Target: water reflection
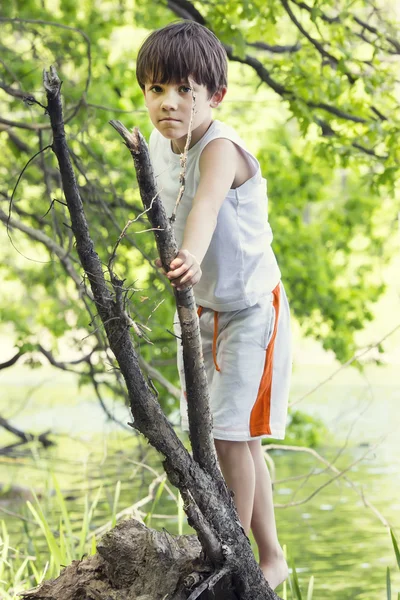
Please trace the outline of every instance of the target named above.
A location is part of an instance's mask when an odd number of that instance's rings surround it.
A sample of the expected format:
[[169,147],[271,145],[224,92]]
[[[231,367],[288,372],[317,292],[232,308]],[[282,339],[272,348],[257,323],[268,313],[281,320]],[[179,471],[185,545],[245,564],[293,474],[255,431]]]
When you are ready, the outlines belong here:
[[[315,576],[314,600],[383,600],[386,596],[385,586],[386,566],[392,569],[392,591],[400,591],[400,583],[389,534],[375,513],[364,505],[363,495],[381,512],[394,528],[399,527],[400,436],[393,434],[363,458],[380,434],[392,430],[398,421],[400,386],[394,384],[395,375],[384,378],[381,373],[369,376],[369,395],[366,401],[355,374],[345,383],[339,380],[326,386],[301,404],[301,409],[321,417],[334,433],[335,444],[317,449],[340,470],[361,459],[346,475],[356,486],[356,490],[341,477],[323,487],[335,474],[329,471],[310,455],[279,450],[271,453],[276,468],[275,500],[278,505],[296,504],[276,511],[281,543],[286,545],[295,563],[302,589],[306,591],[311,574]],[[160,459],[141,437],[122,433],[104,421],[103,413],[86,393],[80,397],[71,393],[71,387],[58,381],[57,388],[49,388],[35,405],[34,399],[15,423],[22,428],[42,430],[48,427],[65,433],[58,438],[58,445],[46,451],[32,446],[18,452],[13,459],[0,456],[0,479],[6,486],[0,494],[0,510],[12,535],[12,545],[26,549],[28,532],[38,541],[37,546],[43,557],[47,557],[47,548],[23,502],[31,497],[30,487],[38,493],[48,519],[57,527],[60,516],[50,472],[55,472],[66,499],[74,532],[80,532],[86,492],[90,503],[101,485],[102,490],[91,527],[92,532],[109,520],[112,511],[116,481],[122,481],[118,510],[123,510],[147,495],[155,474],[130,461],[144,463],[161,473]],[[178,511],[174,496],[165,489],[153,511],[152,526],[178,533]],[[299,397],[310,388],[310,378],[316,375],[302,372],[297,378],[294,396]],[[11,388],[7,390],[7,402],[21,397],[21,389]],[[125,408],[116,405],[115,410],[123,420],[128,420]],[[151,501],[139,508],[141,516],[145,515],[152,505]],[[321,491],[303,503],[319,487]],[[13,513],[21,514],[25,521],[15,517]]]
[[[281,542],[287,546],[296,567],[302,587],[306,591],[310,576],[315,575],[314,599],[341,600],[363,599],[368,600],[381,600],[386,597],[385,586],[385,568],[395,564],[389,536],[372,511],[366,508],[354,492],[350,493],[347,484],[339,480],[327,487],[305,504],[277,510],[277,519]],[[37,467],[41,467],[41,497],[48,518],[57,526],[60,516],[57,510],[57,502],[51,490],[50,470],[57,471],[66,497],[72,525],[76,533],[80,531],[86,491],[91,502],[97,490],[102,485],[101,497],[91,527],[92,532],[110,519],[116,481],[121,481],[121,493],[118,509],[122,510],[148,494],[148,487],[154,479],[154,473],[129,462],[134,457],[162,474],[159,456],[139,439],[119,434],[100,445],[100,439],[85,453],[66,437],[61,445],[46,452],[36,450],[34,459],[27,454],[18,458],[15,465],[8,463],[7,470],[13,482],[20,481],[23,471],[38,488]],[[360,464],[356,481],[369,490],[369,499],[393,522],[397,517],[398,499],[391,494],[385,471],[376,473],[372,485],[368,466]],[[310,472],[311,457],[296,453],[272,453],[279,479]],[[152,526],[165,528],[172,533],[178,533],[178,516],[176,500],[165,490],[152,515]],[[20,520],[5,513],[8,526],[12,531],[13,543],[22,547],[26,539],[26,526],[33,528],[29,523],[22,529]],[[307,497],[330,476],[326,473],[299,483],[298,500]],[[289,488],[277,484],[274,495],[289,503],[298,490],[295,485]],[[17,498],[8,499],[5,495],[1,501],[0,508],[13,507],[13,511],[20,512],[27,518],[31,518]],[[353,454],[349,449],[341,459],[343,463],[353,461],[358,449]],[[392,589],[400,588],[400,580],[392,576]],[[141,508],[143,516],[150,509],[152,501]],[[45,557],[47,551],[43,541],[38,547]],[[325,453],[333,456],[336,449],[326,448]],[[186,525],[185,532],[191,531]]]

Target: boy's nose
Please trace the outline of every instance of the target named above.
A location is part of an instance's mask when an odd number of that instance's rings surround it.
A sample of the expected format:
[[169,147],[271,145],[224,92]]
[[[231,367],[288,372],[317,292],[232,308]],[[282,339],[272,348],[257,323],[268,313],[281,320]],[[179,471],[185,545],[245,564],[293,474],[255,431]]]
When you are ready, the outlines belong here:
[[161,108],[164,110],[176,110],[177,108],[177,101],[176,96],[172,93],[168,93],[170,94],[165,95],[162,102]]

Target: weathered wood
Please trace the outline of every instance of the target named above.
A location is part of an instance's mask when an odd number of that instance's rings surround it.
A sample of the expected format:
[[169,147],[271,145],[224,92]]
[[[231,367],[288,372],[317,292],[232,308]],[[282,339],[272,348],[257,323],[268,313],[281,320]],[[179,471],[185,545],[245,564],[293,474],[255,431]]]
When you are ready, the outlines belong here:
[[[188,410],[189,424],[189,435],[194,459],[216,480],[221,480],[221,475],[217,465],[215,449],[212,434],[212,422],[209,404],[209,395],[206,375],[202,353],[201,341],[195,300],[192,288],[187,288],[181,291],[174,289],[181,330]],[[165,270],[169,271],[169,265],[178,253],[178,248],[171,223],[165,211],[155,180],[148,150],[147,143],[136,127],[131,134],[120,121],[112,120],[111,124],[118,132],[124,140],[130,152],[134,162],[141,198],[149,220],[154,231],[157,246],[162,264]]]
[[[44,80],[48,101],[48,109],[53,133],[53,148],[59,164],[66,201],[69,210],[79,258],[89,280],[95,302],[106,332],[111,349],[115,356],[127,386],[135,426],[165,458],[164,464],[169,480],[186,495],[185,509],[197,532],[203,548],[213,559],[212,567],[216,573],[222,568],[229,571],[237,596],[242,600],[277,600],[277,596],[269,587],[255,560],[250,544],[241,526],[231,497],[220,474],[214,478],[191,457],[169,423],[139,368],[138,360],[133,345],[125,313],[119,302],[117,282],[114,277],[114,294],[108,287],[104,277],[101,263],[94,249],[70,159],[64,131],[60,90],[61,85],[55,69],[51,68],[49,73],[45,73]],[[77,575],[83,569],[85,575],[91,569],[93,583],[88,585],[97,586],[97,573],[104,558],[97,556],[91,559],[95,568],[90,567],[86,562],[72,565]],[[131,599],[114,590],[118,582],[115,578],[113,591],[104,596],[94,588],[87,598],[96,600]],[[76,596],[58,595],[49,591],[45,597],[66,600],[80,600],[86,596],[81,594]],[[60,586],[59,579],[54,582],[44,584],[43,588],[50,590],[49,586]],[[42,588],[36,595],[31,598],[41,598]]]
[[204,590],[198,596],[199,600],[237,600],[236,594],[231,589],[230,577],[226,574],[219,583],[219,589],[214,587],[215,597],[207,587],[207,583],[213,571],[211,565],[206,563],[201,557],[201,546],[196,536],[174,536],[165,531],[158,531],[150,529],[136,520],[131,519],[122,522],[102,538],[98,545],[98,553],[81,561],[73,561],[56,580],[47,582],[37,588],[21,594],[26,600],[105,600],[186,600],[190,595],[194,587],[203,584]]

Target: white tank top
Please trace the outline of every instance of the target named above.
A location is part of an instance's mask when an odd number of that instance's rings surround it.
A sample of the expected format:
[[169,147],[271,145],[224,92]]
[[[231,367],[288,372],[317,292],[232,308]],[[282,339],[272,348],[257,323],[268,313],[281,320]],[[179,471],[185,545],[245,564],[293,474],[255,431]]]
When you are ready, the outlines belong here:
[[[212,122],[206,133],[188,152],[184,194],[178,208],[174,228],[178,246],[181,247],[186,222],[200,179],[199,161],[202,151],[209,142],[217,138],[227,138],[236,144],[253,169],[253,176],[236,189],[230,189],[219,211],[216,228],[209,247],[201,264],[202,276],[199,282],[193,288],[197,304],[218,311],[228,311],[239,310],[252,306],[262,297],[270,293],[280,281],[280,271],[271,244],[273,236],[268,220],[268,202],[266,188],[266,180],[262,177],[259,164],[255,157],[246,150],[242,141],[232,128],[217,120]],[[172,151],[170,141],[155,129],[150,136],[149,150],[158,189],[168,216],[172,215],[179,190],[180,156]]]

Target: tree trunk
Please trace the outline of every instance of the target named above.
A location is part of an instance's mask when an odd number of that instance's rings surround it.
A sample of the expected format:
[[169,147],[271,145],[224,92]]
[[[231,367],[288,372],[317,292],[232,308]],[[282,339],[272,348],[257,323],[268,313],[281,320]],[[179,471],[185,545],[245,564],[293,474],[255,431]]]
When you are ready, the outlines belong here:
[[[78,254],[89,281],[98,312],[102,320],[109,342],[127,386],[135,426],[165,458],[164,465],[168,478],[181,492],[188,521],[196,531],[205,556],[203,562],[209,565],[212,572],[209,589],[222,584],[222,579],[232,582],[238,600],[277,600],[277,596],[270,588],[256,562],[248,539],[241,526],[230,494],[216,465],[214,449],[210,448],[211,430],[206,390],[196,390],[199,381],[203,381],[198,372],[200,365],[198,357],[199,339],[188,339],[188,347],[194,348],[193,379],[193,393],[200,394],[203,413],[189,412],[189,417],[199,424],[200,430],[198,434],[191,428],[192,441],[195,445],[193,458],[187,451],[166,418],[140,369],[130,334],[131,322],[122,301],[122,282],[110,271],[113,290],[109,289],[104,278],[103,267],[94,249],[71,163],[64,129],[59,79],[53,67],[43,76],[48,102],[47,108],[53,132],[53,148],[58,160],[65,196],[69,211]],[[125,544],[126,537],[119,535],[128,526],[122,523],[106,536],[99,548],[99,556],[71,565],[54,582],[46,583],[30,597],[63,600],[68,598],[66,589],[68,569],[79,569],[87,579],[85,585],[94,585],[98,572],[104,572],[110,587],[106,594],[90,591],[91,595],[70,595],[71,599],[139,599],[133,588],[136,570],[129,567],[137,551],[134,546]],[[138,160],[138,176],[142,197],[150,192],[151,214],[156,214],[161,219],[157,239],[163,264],[167,266],[175,254],[173,235],[155,188],[146,146],[137,134],[139,145],[131,151]],[[190,336],[199,338],[198,326],[193,328],[194,298],[186,292],[177,296],[183,327],[189,323]],[[180,541],[184,562],[194,559],[184,541]],[[197,590],[174,598],[200,598],[201,583]],[[129,571],[130,575],[125,583],[125,596],[120,590],[121,574]],[[150,561],[145,576],[151,581],[155,563]],[[121,557],[116,566],[111,556],[117,555]],[[205,417],[205,429],[202,431],[202,417]],[[159,236],[164,236],[166,243],[162,244]],[[40,595],[45,587],[47,595]],[[168,239],[173,249],[168,247]],[[148,167],[141,172],[143,165]]]

